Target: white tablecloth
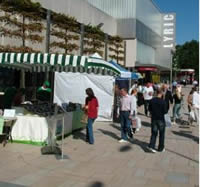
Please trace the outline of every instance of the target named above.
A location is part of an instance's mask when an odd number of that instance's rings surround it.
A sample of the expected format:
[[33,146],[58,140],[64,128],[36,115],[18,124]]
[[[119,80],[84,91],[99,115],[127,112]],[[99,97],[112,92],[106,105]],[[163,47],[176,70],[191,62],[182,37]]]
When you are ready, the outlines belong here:
[[[48,123],[46,118],[45,117],[33,116],[29,116],[25,115],[27,116],[17,116],[16,115],[17,119],[12,129],[12,136],[13,140],[34,142],[37,143],[37,142],[42,143],[47,141],[48,135]],[[73,113],[71,112],[64,114],[65,131],[64,129],[65,134],[72,132],[72,123]]]
[[17,116],[17,119],[13,127],[12,132],[12,136],[13,140],[28,141],[39,142],[43,142],[47,140],[48,134],[48,126],[47,121],[45,117],[27,116]]

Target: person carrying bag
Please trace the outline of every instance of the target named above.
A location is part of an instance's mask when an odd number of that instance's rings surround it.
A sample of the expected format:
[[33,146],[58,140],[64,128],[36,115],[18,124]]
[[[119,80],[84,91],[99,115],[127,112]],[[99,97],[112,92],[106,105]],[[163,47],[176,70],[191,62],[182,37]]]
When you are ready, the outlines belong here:
[[132,124],[132,131],[134,134],[137,130],[138,132],[141,127],[141,120],[137,115],[137,97],[136,99],[137,94],[137,90],[136,88],[132,90],[131,95],[132,101],[133,115],[131,120]]

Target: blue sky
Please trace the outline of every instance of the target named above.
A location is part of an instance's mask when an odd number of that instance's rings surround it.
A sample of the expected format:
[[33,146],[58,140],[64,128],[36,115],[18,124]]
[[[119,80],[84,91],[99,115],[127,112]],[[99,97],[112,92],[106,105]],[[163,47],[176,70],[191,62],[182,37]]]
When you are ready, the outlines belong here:
[[175,12],[176,14],[176,43],[178,44],[182,44],[188,41],[191,41],[192,39],[199,40],[199,0],[153,0],[158,7],[160,8],[161,12],[165,12],[163,13],[170,12]]

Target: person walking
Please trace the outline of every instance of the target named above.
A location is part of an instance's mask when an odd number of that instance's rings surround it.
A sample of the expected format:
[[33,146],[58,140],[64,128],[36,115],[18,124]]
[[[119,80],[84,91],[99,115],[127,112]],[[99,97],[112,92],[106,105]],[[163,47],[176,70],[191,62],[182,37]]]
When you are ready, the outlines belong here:
[[170,103],[173,104],[173,97],[171,91],[169,89],[169,85],[167,84],[163,84],[162,88],[163,94],[163,98],[166,103],[167,112],[168,112],[170,107]]
[[173,96],[174,101],[173,112],[173,124],[176,124],[176,120],[179,119],[180,119],[181,115],[180,112],[181,108],[181,104],[183,97],[182,93],[181,92],[181,88],[179,87],[177,87],[175,91],[175,94]]
[[94,94],[93,90],[91,88],[87,88],[86,91],[87,96],[85,100],[85,107],[84,107],[87,112],[88,118],[88,120],[86,130],[86,141],[90,142],[88,143],[90,144],[94,144],[93,128],[93,124],[98,115],[98,108],[99,106],[98,101]]
[[118,116],[117,118],[117,111],[120,105],[120,96],[121,98],[120,93],[120,89],[118,85],[116,83],[115,87],[114,102],[113,117],[113,122],[120,123],[120,120]]
[[[136,118],[137,114],[137,88],[134,88],[131,93],[132,104],[133,112],[133,116],[131,117]],[[132,128],[134,134],[136,132],[136,128]],[[139,130],[138,128],[137,131]]]
[[131,96],[129,96],[126,89],[124,88],[122,88],[121,91],[121,95],[122,97],[120,99],[120,107],[118,109],[118,116],[120,117],[121,131],[121,140],[119,140],[120,143],[127,142],[128,139],[127,134],[132,140],[133,136],[131,130],[131,120],[133,113],[133,106]]
[[199,104],[199,98],[200,96],[198,87],[195,87],[194,90],[192,101],[192,107],[194,111],[195,117],[196,122],[197,120],[197,124],[199,124],[199,106],[200,102]]
[[165,143],[164,145],[165,137],[165,123],[164,116],[167,112],[166,104],[164,100],[162,99],[163,95],[162,91],[163,90],[159,89],[157,91],[157,96],[152,99],[149,104],[149,110],[151,114],[151,135],[150,142],[148,148],[154,153],[158,152],[155,150],[156,139],[159,131],[159,140],[158,151],[160,152],[164,152],[165,150]]
[[153,92],[154,92],[153,88],[150,83],[146,83],[148,84],[144,87],[143,93],[144,97],[144,105],[145,115],[148,116],[149,104],[151,100],[153,97]]
[[139,107],[144,104],[144,100],[143,91],[143,87],[141,83],[139,83],[138,86],[138,91],[137,96],[138,98],[137,103],[138,108]]
[[187,98],[188,110],[189,114],[191,112],[192,104],[193,99],[194,87],[193,87],[190,92]]

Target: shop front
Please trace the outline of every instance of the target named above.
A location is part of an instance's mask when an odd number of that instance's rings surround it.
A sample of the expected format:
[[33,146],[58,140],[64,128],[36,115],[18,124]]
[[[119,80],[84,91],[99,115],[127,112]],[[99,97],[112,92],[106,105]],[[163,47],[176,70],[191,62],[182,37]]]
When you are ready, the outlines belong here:
[[139,66],[141,67],[136,67],[137,71],[143,76],[143,83],[151,82],[156,83],[156,82],[160,81],[160,77],[159,70],[157,67],[149,66],[150,67],[143,66]]

